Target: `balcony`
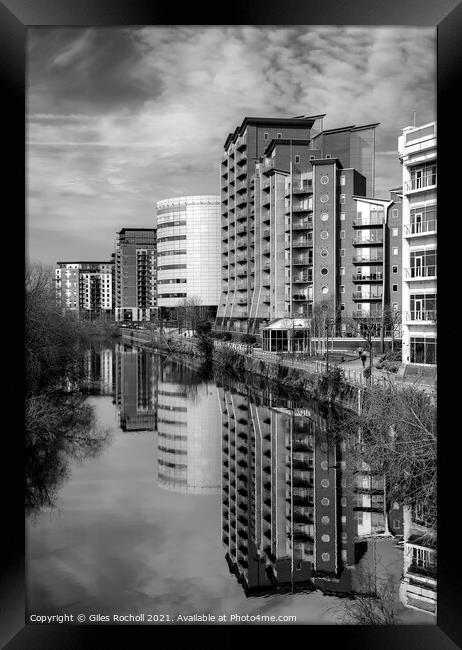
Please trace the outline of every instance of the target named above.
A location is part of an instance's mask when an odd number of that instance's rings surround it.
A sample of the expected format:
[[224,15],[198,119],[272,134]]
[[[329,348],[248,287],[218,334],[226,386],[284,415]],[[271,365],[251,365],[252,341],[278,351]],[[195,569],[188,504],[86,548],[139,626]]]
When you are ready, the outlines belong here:
[[309,293],[294,293],[292,297],[293,301],[300,302],[305,302],[313,299],[307,294]]
[[247,269],[246,265],[241,265],[236,271],[236,276],[246,276],[247,274]]
[[247,144],[247,136],[248,135],[244,134],[237,139],[236,144],[236,148],[238,151],[242,151],[246,148]]
[[[308,212],[312,211],[312,205],[311,203],[303,202],[294,202],[292,206],[292,213]],[[286,213],[289,212],[290,214],[290,210],[289,209]]]
[[261,250],[262,250],[262,254],[267,255],[271,254],[271,248],[269,244],[268,244],[264,246],[263,246]]
[[239,280],[237,283],[237,288],[239,291],[246,290],[247,290],[247,280]]
[[363,274],[357,273],[359,274],[353,274],[352,277],[353,282],[375,282],[377,281],[382,282],[383,280],[383,275],[380,271],[376,273]]
[[402,319],[404,323],[415,322],[425,322],[429,324],[435,324],[437,319],[437,310],[418,310],[414,309],[409,312],[404,312],[402,315]]
[[313,192],[312,181],[308,180],[302,185],[294,185],[293,188],[288,188],[285,195],[286,197],[290,197],[291,193],[295,195],[309,194]]
[[270,238],[271,233],[271,229],[268,227],[266,227],[262,229],[262,237],[265,238]]
[[353,300],[358,301],[381,301],[382,299],[382,294],[378,294],[359,292],[353,292]]
[[245,181],[241,181],[237,183],[236,187],[236,191],[239,193],[245,192],[247,189],[247,182]]
[[372,264],[383,263],[383,254],[381,254],[373,256],[367,256],[358,254],[353,256],[353,263]]
[[246,193],[245,193],[238,197],[238,198],[236,202],[236,206],[239,207],[243,206],[247,204],[247,197]]
[[374,216],[360,217],[358,216],[353,219],[353,226],[358,227],[381,226],[384,224],[384,218],[381,214],[380,216]]
[[405,193],[424,190],[431,188],[436,188],[437,182],[437,175],[436,171],[431,171],[418,175],[412,175],[411,180],[404,183],[404,189]]
[[383,245],[383,237],[378,237],[372,236],[367,238],[361,237],[354,237],[352,241],[353,245],[357,246],[378,245]]
[[247,211],[245,210],[237,210],[236,213],[236,218],[239,222],[247,219]]
[[247,237],[239,237],[238,239],[237,237],[236,246],[238,248],[246,248],[247,246]]
[[437,219],[430,219],[430,220],[423,222],[416,223],[404,226],[404,233],[406,237],[410,237],[416,235],[436,234],[437,230]]
[[241,178],[245,177],[247,173],[247,167],[246,165],[239,168],[236,175],[238,179]]
[[414,280],[436,278],[437,276],[437,265],[432,265],[430,266],[424,266],[420,267],[408,268],[403,269],[404,275],[405,280]]
[[238,253],[240,254],[236,255],[236,261],[240,263],[247,262],[247,253]]
[[270,294],[269,292],[265,292],[261,294],[261,298],[262,302],[266,303],[270,303]]

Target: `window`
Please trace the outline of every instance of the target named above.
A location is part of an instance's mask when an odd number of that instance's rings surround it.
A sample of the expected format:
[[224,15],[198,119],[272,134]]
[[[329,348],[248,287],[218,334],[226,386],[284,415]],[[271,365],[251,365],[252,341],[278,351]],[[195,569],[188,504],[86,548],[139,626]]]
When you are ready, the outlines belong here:
[[345,289],[344,285],[340,285],[340,293],[345,293]]
[[392,250],[392,254],[394,255],[398,255],[398,247],[393,247]]
[[345,230],[341,230],[340,233],[340,239],[345,239]]
[[340,221],[345,221],[345,212],[340,212]]
[[393,292],[397,292],[398,290],[398,286],[397,284],[393,284],[392,286],[392,290]]
[[397,218],[398,216],[398,210],[397,208],[393,208],[392,211],[392,218]]
[[393,237],[397,237],[398,235],[398,228],[393,228],[392,231],[392,235]]
[[300,163],[300,155],[295,155],[295,163]]
[[340,178],[340,185],[343,186],[344,186],[346,181],[346,177],[343,175],[341,175]]
[[325,534],[321,536],[321,540],[326,543],[330,542],[330,535],[326,534]]
[[322,561],[326,562],[330,560],[330,554],[328,553],[322,553]]
[[321,505],[326,506],[326,507],[329,506],[330,502],[328,498],[325,497],[321,499]]
[[410,363],[432,364],[436,364],[436,350],[437,346],[435,338],[429,338],[411,337],[410,346]]
[[398,271],[398,266],[394,265],[396,266],[392,266],[392,273],[397,273]]
[[340,204],[345,204],[346,195],[344,194],[340,194]]
[[321,481],[321,485],[324,489],[325,488],[329,487],[329,480],[327,479],[322,479]]
[[339,270],[340,275],[345,275],[345,267],[340,267]]
[[269,136],[268,132],[265,132],[264,135],[264,140],[267,141],[269,137]]
[[321,184],[327,184],[329,181],[329,177],[326,175],[322,175],[320,179]]
[[342,258],[345,254],[345,249],[340,249],[340,255]]
[[310,161],[315,159],[315,156],[314,155],[310,155]]
[[326,193],[325,193],[321,195],[320,198],[321,203],[326,203],[329,199],[329,195]]
[[277,139],[281,139],[282,138],[282,134],[283,133],[279,132],[277,134]]
[[329,516],[325,515],[321,517],[321,523],[327,525],[330,523],[330,519]]
[[326,154],[326,159],[330,159],[331,158],[331,154]]
[[[346,324],[344,323],[342,324],[341,325],[342,331],[346,331]],[[343,303],[341,303],[341,307],[340,305],[341,310],[345,310],[345,304]]]

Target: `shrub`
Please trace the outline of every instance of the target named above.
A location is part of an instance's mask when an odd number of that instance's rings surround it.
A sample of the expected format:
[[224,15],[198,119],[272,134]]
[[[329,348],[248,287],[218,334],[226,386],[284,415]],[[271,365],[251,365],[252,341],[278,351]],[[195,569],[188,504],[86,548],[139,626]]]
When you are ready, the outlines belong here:
[[254,335],[248,334],[244,334],[242,338],[242,342],[248,344],[253,344],[256,342],[256,338]]
[[222,339],[223,337],[223,340],[227,341],[231,340],[232,336],[230,332],[223,332]]

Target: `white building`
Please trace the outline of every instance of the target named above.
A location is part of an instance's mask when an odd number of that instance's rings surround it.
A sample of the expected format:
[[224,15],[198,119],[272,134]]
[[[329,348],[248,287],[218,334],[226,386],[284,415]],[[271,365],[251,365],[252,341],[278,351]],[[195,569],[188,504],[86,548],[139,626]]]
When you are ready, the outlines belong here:
[[214,319],[219,301],[221,286],[221,240],[220,197],[213,195],[199,195],[165,199],[157,202],[156,206],[157,228],[157,277],[158,307],[167,312],[176,307],[186,299],[194,299],[203,307],[208,309]]
[[437,334],[436,321],[437,271],[437,150],[436,121],[417,127],[405,127],[399,139],[399,154],[403,170],[403,259],[402,301],[403,341],[403,362],[406,366],[406,374],[434,374],[436,367],[436,354]]

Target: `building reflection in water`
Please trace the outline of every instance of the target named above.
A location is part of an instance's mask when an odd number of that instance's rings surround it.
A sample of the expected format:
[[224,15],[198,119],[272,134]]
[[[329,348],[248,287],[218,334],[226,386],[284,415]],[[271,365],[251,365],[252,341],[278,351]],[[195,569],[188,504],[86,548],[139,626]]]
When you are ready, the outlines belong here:
[[116,344],[116,404],[118,409],[120,426],[123,431],[157,431],[157,393],[158,371],[158,358],[152,354],[126,345]]
[[221,424],[219,406],[217,401],[215,385],[201,380],[196,368],[190,368],[183,362],[126,345],[118,345],[116,349],[116,402],[119,412],[120,427],[124,431],[157,431],[158,471],[158,483],[160,488],[193,494],[219,493],[221,478],[220,452],[221,448]]
[[336,441],[329,435],[325,419],[314,406],[306,409],[291,409],[269,406],[250,390],[244,395],[218,385],[218,391],[222,420],[222,537],[228,565],[248,596],[319,589],[326,593],[348,594],[361,589],[354,569],[367,548],[366,537],[386,532],[384,479],[370,474],[366,465],[359,468],[348,465],[346,445]]
[[161,488],[193,494],[219,493],[221,468],[220,463],[221,435],[221,426],[220,413],[214,385],[198,380],[197,370],[189,368],[173,360],[163,359],[160,364],[158,391],[158,483]]
[[100,395],[113,395],[115,379],[114,374],[114,351],[112,348],[98,347],[94,346],[85,351],[83,361],[83,371],[84,377]]

